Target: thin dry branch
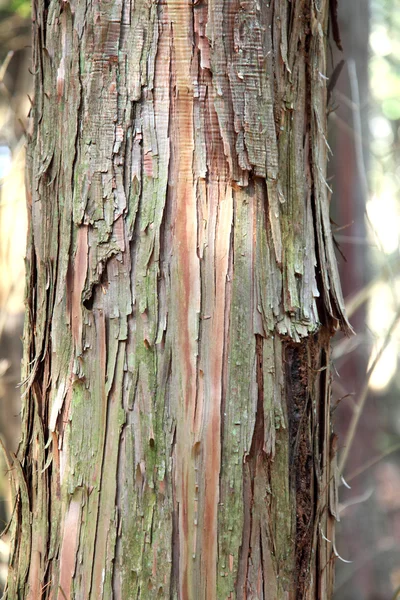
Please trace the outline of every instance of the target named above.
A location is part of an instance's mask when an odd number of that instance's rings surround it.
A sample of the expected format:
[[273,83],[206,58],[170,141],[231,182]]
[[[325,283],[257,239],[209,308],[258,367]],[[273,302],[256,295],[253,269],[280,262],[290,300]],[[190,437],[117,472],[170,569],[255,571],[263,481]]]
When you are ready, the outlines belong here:
[[383,353],[391,339],[394,331],[400,320],[400,309],[396,314],[380,348],[376,356],[366,374],[365,384],[361,392],[359,401],[354,407],[352,417],[346,437],[343,451],[341,455],[338,468],[340,474],[343,474],[344,468],[346,464],[350,449],[354,440],[355,434],[368,394],[371,377]]

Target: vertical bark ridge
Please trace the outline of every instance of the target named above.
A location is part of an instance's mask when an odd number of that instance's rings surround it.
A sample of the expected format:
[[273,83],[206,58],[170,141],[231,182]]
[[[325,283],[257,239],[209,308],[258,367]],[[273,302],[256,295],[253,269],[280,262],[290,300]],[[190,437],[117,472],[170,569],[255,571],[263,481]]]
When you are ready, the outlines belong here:
[[175,392],[176,430],[177,441],[174,454],[176,495],[179,506],[179,581],[178,596],[184,600],[189,600],[194,588],[194,558],[196,554],[196,528],[199,480],[196,466],[198,450],[193,434],[197,399],[197,366],[200,299],[200,268],[197,250],[197,203],[193,170],[194,148],[194,104],[192,75],[193,47],[192,9],[190,5],[174,0],[168,3],[168,14],[171,21],[172,63],[172,75],[174,86],[172,90],[171,121],[174,125],[172,139],[172,161],[170,170],[169,195],[173,212],[173,233],[171,271],[171,294],[175,301],[170,307],[170,317],[172,322],[171,343],[176,350],[172,356],[173,387]]
[[331,540],[336,509],[334,440],[330,424],[329,339],[335,329],[351,330],[345,316],[330,231],[326,157],[326,64],[327,0],[202,2],[103,0],[96,4],[34,2],[34,45],[35,96],[31,150],[32,207],[27,260],[27,315],[25,331],[25,396],[22,438],[17,457],[8,457],[14,467],[17,498],[7,598],[153,599],[158,598],[220,600],[236,599],[313,600],[330,597],[333,576]]

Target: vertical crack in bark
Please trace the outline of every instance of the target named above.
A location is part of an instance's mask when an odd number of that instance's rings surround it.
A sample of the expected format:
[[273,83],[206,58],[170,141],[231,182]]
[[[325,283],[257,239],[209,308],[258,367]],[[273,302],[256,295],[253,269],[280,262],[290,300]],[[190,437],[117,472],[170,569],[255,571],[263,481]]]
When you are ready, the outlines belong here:
[[290,472],[291,486],[294,494],[296,510],[295,548],[296,564],[296,582],[297,598],[304,598],[308,584],[310,571],[309,565],[312,546],[314,507],[313,472],[313,450],[311,441],[310,418],[311,409],[309,396],[308,365],[307,347],[291,344],[286,346],[285,356],[286,368],[286,390],[289,431],[290,455]]

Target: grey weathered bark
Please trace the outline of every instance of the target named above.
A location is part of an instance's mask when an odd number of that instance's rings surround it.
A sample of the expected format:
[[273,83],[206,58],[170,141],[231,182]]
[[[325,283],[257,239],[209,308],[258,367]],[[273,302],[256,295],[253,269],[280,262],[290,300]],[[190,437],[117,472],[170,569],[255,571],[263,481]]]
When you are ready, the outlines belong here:
[[17,498],[8,598],[161,598],[198,599],[269,598],[273,599],[330,598],[333,574],[333,523],[335,512],[334,438],[330,434],[329,338],[339,325],[348,332],[332,243],[326,180],[326,39],[328,4],[326,0],[271,1],[147,2],[39,2],[34,4],[34,68],[36,84],[31,143],[31,221],[28,258],[28,314],[25,331],[26,383],[22,442],[13,463]]

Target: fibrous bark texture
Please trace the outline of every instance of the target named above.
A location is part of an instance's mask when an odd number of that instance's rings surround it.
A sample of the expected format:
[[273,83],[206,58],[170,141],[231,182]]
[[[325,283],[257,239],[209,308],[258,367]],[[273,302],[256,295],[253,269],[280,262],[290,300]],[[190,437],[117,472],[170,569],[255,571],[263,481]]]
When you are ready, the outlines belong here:
[[41,0],[34,3],[33,68],[36,82],[30,150],[31,212],[27,283],[28,307],[25,334],[25,396],[22,439],[17,458],[11,457],[17,496],[8,598],[118,600],[166,598],[183,600],[268,599],[328,599],[332,582],[333,522],[335,512],[334,445],[331,441],[329,402],[329,339],[337,326],[347,330],[329,223],[329,189],[325,176],[328,149],[325,134],[327,0],[200,0],[65,2]]

